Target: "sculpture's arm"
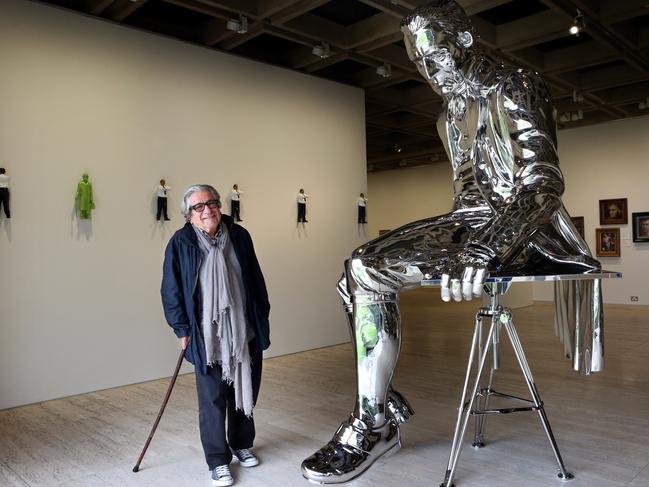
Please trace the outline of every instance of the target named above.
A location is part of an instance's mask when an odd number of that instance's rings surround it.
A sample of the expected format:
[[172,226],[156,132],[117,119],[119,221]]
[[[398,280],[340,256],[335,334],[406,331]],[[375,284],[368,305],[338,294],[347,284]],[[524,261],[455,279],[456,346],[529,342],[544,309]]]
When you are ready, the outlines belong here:
[[483,144],[482,160],[498,159],[501,170],[508,168],[507,181],[511,189],[506,199],[494,208],[494,217],[473,235],[442,277],[442,299],[448,301],[452,297],[458,301],[480,295],[488,269],[496,271],[513,260],[536,231],[548,222],[561,207],[561,196],[564,190],[563,177],[558,164],[554,112],[546,87],[536,75],[518,71],[508,77],[494,92],[489,101],[492,108],[491,126],[486,128],[491,134],[489,145]]
[[494,117],[494,138],[503,141],[502,145],[508,149],[503,156],[511,158],[508,164],[511,168],[513,190],[504,203],[496,209],[493,219],[473,236],[467,247],[489,258],[489,266],[497,269],[511,262],[538,229],[548,223],[552,217],[562,206],[561,197],[564,190],[564,183],[557,156],[554,111],[545,85],[536,75],[518,71],[504,81],[491,99],[500,116]]

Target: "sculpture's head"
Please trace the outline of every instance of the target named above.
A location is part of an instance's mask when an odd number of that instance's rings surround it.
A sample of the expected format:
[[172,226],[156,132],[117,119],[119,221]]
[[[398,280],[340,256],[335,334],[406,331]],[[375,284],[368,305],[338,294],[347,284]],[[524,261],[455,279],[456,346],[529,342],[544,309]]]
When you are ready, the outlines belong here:
[[88,182],[89,177],[88,173],[83,172],[85,173],[82,174],[82,178],[83,182]]
[[453,0],[436,0],[416,9],[402,20],[401,28],[409,58],[415,63],[419,71],[435,91],[442,96],[453,92],[457,86],[464,78],[458,67],[469,57],[474,41],[473,29],[469,19],[461,7]]

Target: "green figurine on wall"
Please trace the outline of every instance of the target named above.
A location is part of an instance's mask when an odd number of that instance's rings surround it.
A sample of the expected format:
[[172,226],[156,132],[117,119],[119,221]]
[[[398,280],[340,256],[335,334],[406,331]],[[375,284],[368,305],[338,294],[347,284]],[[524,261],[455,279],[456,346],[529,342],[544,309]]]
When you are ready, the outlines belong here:
[[78,213],[80,219],[91,219],[91,210],[95,209],[95,206],[93,198],[92,185],[89,181],[89,177],[88,173],[83,173],[82,179],[78,184],[75,199],[77,205]]

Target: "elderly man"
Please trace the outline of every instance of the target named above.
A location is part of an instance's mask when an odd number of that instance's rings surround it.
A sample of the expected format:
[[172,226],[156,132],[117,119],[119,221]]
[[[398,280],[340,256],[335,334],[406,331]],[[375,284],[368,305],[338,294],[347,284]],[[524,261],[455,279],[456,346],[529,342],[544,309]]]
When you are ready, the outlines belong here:
[[423,280],[441,278],[441,299],[459,301],[480,295],[488,273],[503,275],[586,272],[600,267],[577,232],[561,202],[564,185],[557,157],[554,111],[546,87],[536,73],[502,65],[475,50],[472,26],[462,9],[454,0],[438,0],[415,10],[401,24],[408,56],[444,103],[437,126],[453,169],[454,201],[452,212],[407,224],[356,249],[345,265],[345,272],[339,286],[348,316],[356,351],[357,391],[356,405],[349,418],[342,423],[331,441],[303,462],[301,471],[307,479],[325,484],[348,481],[364,472],[377,458],[400,447],[400,425],[412,412],[406,401],[390,385],[400,346],[400,319],[397,294],[402,290],[420,286]]
[[[270,346],[268,317],[270,308],[264,280],[249,233],[220,212],[221,203],[219,193],[210,185],[194,185],[186,191],[183,198],[186,224],[172,236],[166,249],[161,290],[165,318],[179,339],[187,360],[194,364],[198,398],[200,435],[213,486],[228,486],[234,484],[229,465],[234,455],[243,467],[254,467],[260,463],[251,450],[255,434],[252,412],[259,392],[262,368],[262,351]],[[225,424],[227,415],[227,435]]]

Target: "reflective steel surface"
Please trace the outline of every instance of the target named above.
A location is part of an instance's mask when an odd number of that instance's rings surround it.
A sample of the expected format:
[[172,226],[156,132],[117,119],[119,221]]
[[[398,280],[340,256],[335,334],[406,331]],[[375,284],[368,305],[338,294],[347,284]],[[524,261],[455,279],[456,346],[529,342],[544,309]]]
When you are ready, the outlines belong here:
[[[443,301],[462,301],[481,295],[488,276],[528,276],[590,273],[602,269],[573,225],[561,201],[564,184],[557,153],[555,112],[546,86],[537,73],[499,63],[475,49],[473,28],[463,10],[453,0],[439,0],[417,9],[401,22],[407,53],[431,87],[445,102],[436,126],[452,165],[454,194],[451,212],[409,223],[356,249],[345,265],[345,274],[338,287],[348,314],[356,354],[357,400],[348,426],[358,420],[364,426],[355,429],[355,439],[337,433],[332,441],[302,463],[303,476],[320,484],[347,481],[365,470],[372,461],[356,454],[342,457],[334,452],[357,452],[360,439],[371,445],[376,431],[400,427],[387,404],[391,380],[400,347],[399,291],[439,280]],[[599,283],[574,295],[575,305],[567,309],[561,325],[563,335],[581,346],[580,357],[599,353],[590,343],[592,320],[601,323],[600,307],[587,316],[583,311],[588,302],[598,302]],[[582,309],[579,320],[572,321],[569,314]],[[569,327],[579,324],[579,332]]]

